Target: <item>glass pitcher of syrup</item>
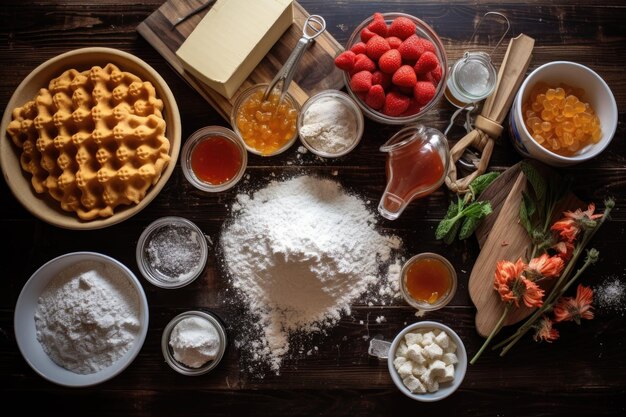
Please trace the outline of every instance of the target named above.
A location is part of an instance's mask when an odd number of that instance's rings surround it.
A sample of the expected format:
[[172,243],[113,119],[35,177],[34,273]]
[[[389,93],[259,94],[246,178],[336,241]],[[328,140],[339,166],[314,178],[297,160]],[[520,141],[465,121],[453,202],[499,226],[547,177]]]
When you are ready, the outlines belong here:
[[379,150],[387,153],[386,166],[387,185],[378,207],[378,211],[384,217],[391,220],[397,219],[411,201],[417,198],[425,197],[441,186],[447,173],[449,164],[449,153],[447,139],[439,130],[419,125],[411,125],[402,129],[388,140]]

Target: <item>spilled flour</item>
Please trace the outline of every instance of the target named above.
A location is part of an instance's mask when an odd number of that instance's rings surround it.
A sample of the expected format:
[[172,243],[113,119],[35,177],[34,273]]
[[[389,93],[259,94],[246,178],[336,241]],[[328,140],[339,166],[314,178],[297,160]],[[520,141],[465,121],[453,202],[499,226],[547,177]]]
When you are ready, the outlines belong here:
[[375,228],[376,218],[361,199],[345,192],[337,182],[308,176],[302,176],[284,181],[274,181],[262,189],[251,194],[240,194],[232,208],[233,218],[224,228],[221,238],[225,267],[230,277],[231,284],[239,293],[245,302],[250,318],[251,331],[238,343],[253,362],[267,365],[272,371],[279,373],[282,360],[289,351],[289,336],[298,333],[320,332],[337,322],[343,314],[350,314],[350,306],[358,300],[383,304],[397,297],[399,292],[398,281],[400,262],[395,253],[402,243],[398,237],[381,235]]

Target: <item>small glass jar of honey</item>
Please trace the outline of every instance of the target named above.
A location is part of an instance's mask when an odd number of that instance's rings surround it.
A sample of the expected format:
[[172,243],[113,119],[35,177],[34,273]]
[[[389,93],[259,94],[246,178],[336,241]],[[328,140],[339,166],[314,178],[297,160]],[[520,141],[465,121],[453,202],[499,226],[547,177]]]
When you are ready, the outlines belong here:
[[437,254],[428,252],[415,255],[404,264],[401,273],[401,291],[406,301],[412,306],[420,310],[436,310],[448,304],[455,294],[457,285],[457,277],[455,269],[447,259]]
[[247,167],[247,152],[242,140],[232,130],[219,126],[209,126],[200,129],[192,134],[186,141],[181,154],[181,166],[186,179],[195,187],[203,191],[212,192],[221,192],[233,187],[242,177]]

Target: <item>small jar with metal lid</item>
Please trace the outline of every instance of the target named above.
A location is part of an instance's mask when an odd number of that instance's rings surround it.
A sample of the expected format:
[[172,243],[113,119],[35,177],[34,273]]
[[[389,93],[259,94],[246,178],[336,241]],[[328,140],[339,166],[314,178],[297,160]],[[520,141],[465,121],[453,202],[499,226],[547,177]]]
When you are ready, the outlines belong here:
[[483,52],[466,52],[463,58],[459,59],[451,68],[447,82],[447,87],[444,93],[449,102],[457,107],[461,108],[473,103],[479,102],[491,95],[496,87],[497,77],[496,70],[492,63],[489,55]]
[[200,228],[192,222],[182,217],[168,216],[159,219],[148,225],[139,238],[136,249],[136,261],[143,276],[154,285],[164,288],[179,288],[189,284],[197,278],[203,272],[208,256],[208,247],[206,239]]
[[205,374],[217,367],[224,355],[227,344],[227,336],[224,326],[219,318],[211,313],[195,310],[191,310],[178,315],[171,320],[164,329],[161,340],[162,352],[166,361],[171,368],[184,375],[195,376]]

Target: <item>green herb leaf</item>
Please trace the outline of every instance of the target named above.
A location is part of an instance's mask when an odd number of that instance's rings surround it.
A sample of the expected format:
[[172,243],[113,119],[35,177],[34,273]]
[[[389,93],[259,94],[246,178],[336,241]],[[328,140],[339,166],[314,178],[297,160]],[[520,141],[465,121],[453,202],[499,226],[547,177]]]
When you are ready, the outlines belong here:
[[456,221],[455,221],[452,227],[444,238],[443,240],[446,244],[450,245],[455,240],[458,231],[461,226],[461,221],[460,220]]
[[537,198],[537,200],[542,200],[546,194],[547,184],[544,178],[535,167],[530,163],[523,161],[521,165],[522,170],[526,177],[528,182],[530,183]]
[[500,174],[497,172],[491,172],[479,176],[472,181],[469,186],[470,191],[476,199]]
[[522,192],[522,200],[520,204],[519,215],[520,221],[522,225],[530,235],[532,228],[532,224],[531,219],[536,210],[535,204],[531,197],[525,192]]
[[489,202],[475,202],[470,206],[473,206],[471,212],[467,214],[460,229],[458,239],[462,240],[466,239],[471,236],[484,218],[492,212],[492,208]]

